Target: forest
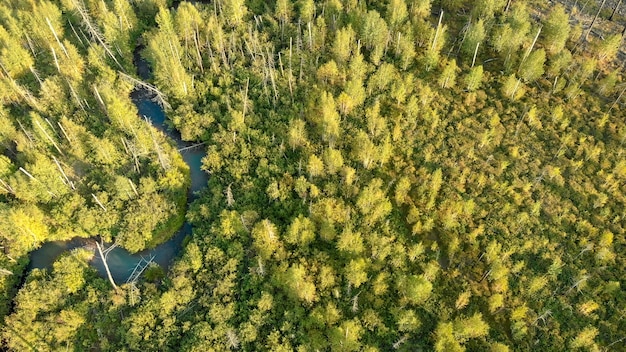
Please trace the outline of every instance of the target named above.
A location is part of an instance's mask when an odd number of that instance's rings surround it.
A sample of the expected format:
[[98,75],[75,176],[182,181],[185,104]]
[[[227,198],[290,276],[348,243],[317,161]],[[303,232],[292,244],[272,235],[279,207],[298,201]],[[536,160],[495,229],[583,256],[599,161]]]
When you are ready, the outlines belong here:
[[[233,351],[616,351],[626,349],[626,158],[625,5],[620,1],[464,0],[221,0],[184,2],[165,0],[7,0],[0,2],[0,349],[11,351]],[[96,237],[134,253],[166,241],[187,220],[194,230],[169,268],[149,267],[137,283],[112,285],[88,263],[98,253],[83,247],[62,254],[50,268],[27,270],[28,253],[49,241]],[[129,94],[148,86],[167,114],[169,126],[185,140],[204,144],[203,168],[210,181],[188,207],[189,171],[174,143],[139,114]],[[144,83],[136,72],[136,53],[149,63],[152,77]]]

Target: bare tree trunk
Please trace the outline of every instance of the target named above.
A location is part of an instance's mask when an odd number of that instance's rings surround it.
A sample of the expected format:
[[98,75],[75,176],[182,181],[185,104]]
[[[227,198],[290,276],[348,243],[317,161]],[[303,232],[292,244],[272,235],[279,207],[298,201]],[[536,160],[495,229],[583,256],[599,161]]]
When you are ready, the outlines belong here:
[[619,0],[614,9],[610,17],[609,18],[610,21],[612,21],[614,16],[618,9],[621,4],[622,0]]
[[43,84],[43,83],[39,75],[35,69],[31,66],[29,66],[30,71],[31,71],[38,82],[40,86],[41,88]]
[[8,192],[12,194],[15,194],[13,189],[12,188],[8,183],[6,183],[1,179],[0,178],[0,183],[7,191]]
[[167,108],[171,108],[170,104],[166,100],[166,96],[154,86],[128,75],[123,72],[118,72],[120,75],[120,77],[125,79],[137,86],[144,88],[156,94],[157,101],[162,107]]
[[312,49],[312,38],[311,23],[309,22],[307,23],[309,38],[309,49]]
[[81,44],[84,48],[85,46],[85,45],[80,37],[76,31],[71,21],[69,19],[68,22],[75,36]]
[[56,53],[53,47],[51,45],[50,48],[52,52],[55,64],[57,69],[59,73],[61,72]]
[[69,80],[66,80],[66,81],[68,85],[72,96],[75,100],[78,106],[84,111],[85,109],[81,101],[80,102],[80,98],[74,89],[72,85]]
[[19,167],[19,171],[23,172],[23,173],[31,179],[37,181],[38,181],[38,180],[22,167]]
[[57,137],[58,138],[62,137],[58,134],[58,133],[55,128],[52,124],[48,118],[44,118],[44,119],[48,125],[49,125],[51,129]]
[[93,88],[95,95],[97,99],[105,113],[108,113],[107,110],[106,104],[104,102],[95,84],[93,87]]
[[525,61],[532,51],[541,32],[542,28],[543,27],[540,27],[529,49],[524,56],[521,61],[520,66],[521,68],[521,64]]
[[[152,126],[148,126],[150,132],[151,138],[153,142],[155,151],[156,151],[158,158],[160,164],[163,169],[163,170],[167,170],[168,166],[164,157],[163,157],[161,149],[157,141],[153,131],[153,127]],[[144,117],[146,121],[146,122],[150,123],[147,117],[145,115]]]
[[94,199],[99,206],[106,212],[107,210],[100,201],[95,194],[91,193],[93,194],[91,194]]
[[517,82],[516,83],[515,87],[511,95],[511,99],[514,99],[515,95],[520,84],[521,78],[518,78]]
[[438,23],[433,41],[431,48],[431,50],[434,50],[437,40],[438,37],[441,24],[444,11],[442,9],[441,12]]
[[290,37],[289,56],[289,81],[288,79],[290,94],[293,100],[292,78],[293,74],[292,69],[292,37]]
[[70,139],[62,125],[61,126],[60,122],[57,122],[57,124],[61,130],[63,134],[70,144],[71,146],[72,144],[72,143],[71,139]]
[[133,191],[136,196],[139,196],[138,192],[134,184],[131,179],[128,179],[130,185]]
[[475,51],[473,57],[471,68],[473,68],[474,67],[477,54],[479,48],[480,42],[478,42],[476,46]]
[[84,25],[93,38],[103,47],[106,52],[114,61],[121,70],[124,71],[123,67],[118,61],[114,54],[111,51],[109,47],[104,40],[103,36],[98,28],[93,24],[89,14],[82,0],[73,1],[73,2],[77,10],[83,21]]
[[[618,103],[622,96],[626,91],[626,86],[621,92],[615,101],[614,101],[609,110],[608,113],[610,113],[614,106]],[[625,28],[626,30],[626,27]]]
[[68,59],[69,57],[68,53],[65,47],[59,39],[56,32],[53,27],[48,17],[46,17],[46,21],[56,40],[59,45],[65,54]]
[[35,181],[47,188],[47,192],[54,197],[57,197],[57,195],[49,190],[48,187],[39,180],[36,178],[22,167],[19,167],[19,171],[20,171],[30,178],[30,179]]
[[56,158],[57,157],[52,156],[53,159],[58,168],[64,177],[68,185],[74,190],[76,189],[74,185],[69,179],[65,172],[63,170],[60,164]]
[[589,34],[590,34],[595,23],[606,1],[607,0],[603,0],[594,18],[591,23],[589,28],[585,36],[585,41],[589,40],[588,39]]
[[31,147],[34,142],[32,138],[28,132],[26,130],[22,124],[19,120],[16,120],[22,131],[29,141],[30,141]]
[[248,77],[246,84],[245,92],[243,98],[244,99],[243,104],[243,118],[245,122],[245,118],[247,110],[248,88],[249,90],[249,79]]
[[110,272],[107,262],[106,256],[103,252],[100,243],[96,242],[96,245],[101,258],[108,278],[112,285],[115,290],[118,291],[119,289],[114,280]]
[[194,41],[196,50],[198,66],[199,64],[202,73],[204,70],[202,62],[202,57],[200,52],[198,36],[198,31],[197,26],[196,24],[196,29],[194,32]]
[[512,0],[508,0],[504,10],[505,15],[507,13],[510,7]]
[[26,33],[24,34],[27,41],[28,46],[30,50],[33,55],[33,57],[37,57],[37,55],[35,51],[34,46],[30,37]]
[[60,149],[56,143],[51,137],[45,130],[41,125],[38,120],[35,120],[36,125],[37,125],[42,132],[53,145],[58,152],[62,155],[64,155],[64,154]]

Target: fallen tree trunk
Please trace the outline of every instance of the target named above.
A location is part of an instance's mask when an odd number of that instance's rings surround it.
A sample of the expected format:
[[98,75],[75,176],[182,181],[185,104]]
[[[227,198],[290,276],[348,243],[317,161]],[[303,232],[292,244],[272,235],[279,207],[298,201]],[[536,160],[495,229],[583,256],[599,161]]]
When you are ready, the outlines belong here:
[[107,262],[106,256],[103,252],[100,243],[96,242],[96,246],[103,263],[107,276],[113,287],[117,292],[119,289],[114,280],[110,272]]

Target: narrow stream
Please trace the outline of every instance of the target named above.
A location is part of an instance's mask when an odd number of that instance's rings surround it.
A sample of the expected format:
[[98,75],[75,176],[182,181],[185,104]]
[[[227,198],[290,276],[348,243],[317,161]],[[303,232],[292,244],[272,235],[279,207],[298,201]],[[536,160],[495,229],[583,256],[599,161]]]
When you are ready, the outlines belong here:
[[[154,262],[166,270],[172,259],[181,251],[183,239],[192,232],[190,223],[185,223],[168,241],[152,249],[143,251],[135,254],[131,254],[123,248],[116,247],[107,254],[107,262],[114,280],[119,283],[125,283],[137,264],[144,258],[148,259],[153,257]],[[162,108],[150,98],[154,96],[146,89],[138,89],[131,93],[131,99],[138,108],[139,116],[148,118],[153,125],[175,141],[179,150],[194,144],[182,140],[178,131],[171,131],[166,124],[166,117]],[[82,247],[95,248],[94,239],[75,238],[67,241],[58,241],[45,243],[42,247],[30,253],[30,262],[26,272],[36,268],[49,268],[59,255],[65,251]],[[194,200],[194,192],[201,190],[207,184],[208,176],[201,168],[201,160],[205,153],[204,147],[185,149],[181,152],[183,159],[190,166],[191,182],[188,198],[188,203]],[[145,80],[149,78],[150,72],[146,62],[139,58],[138,49],[135,56],[135,63],[140,77]],[[96,254],[90,263],[95,266],[102,277],[107,277],[101,258]]]

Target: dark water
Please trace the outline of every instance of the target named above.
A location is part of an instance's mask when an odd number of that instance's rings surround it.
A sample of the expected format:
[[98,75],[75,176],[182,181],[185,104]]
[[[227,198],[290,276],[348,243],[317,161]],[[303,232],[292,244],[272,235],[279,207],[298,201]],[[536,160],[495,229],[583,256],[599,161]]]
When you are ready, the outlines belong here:
[[[171,239],[153,249],[133,254],[119,247],[111,250],[107,256],[107,262],[112,275],[116,283],[125,283],[135,267],[143,258],[147,259],[151,258],[163,268],[167,269],[173,258],[180,252],[184,238],[191,233],[191,225],[186,222]],[[182,141],[178,132],[168,129],[165,122],[166,118],[164,111],[157,103],[152,100],[152,95],[147,91],[142,89],[132,92],[131,97],[139,111],[139,115],[147,117],[155,127],[162,131],[176,142],[178,149],[188,147],[194,144]],[[95,248],[95,239],[86,239],[76,238],[68,241],[49,242],[30,254],[30,262],[28,270],[35,268],[49,268],[57,257],[65,251],[77,248]],[[207,184],[208,175],[201,168],[201,159],[205,155],[204,148],[200,147],[188,149],[181,152],[183,158],[190,168],[191,178],[191,184],[188,201],[192,201],[195,198],[193,194],[201,189]],[[106,277],[106,272],[101,259],[95,250],[96,254],[92,262],[102,277]]]

